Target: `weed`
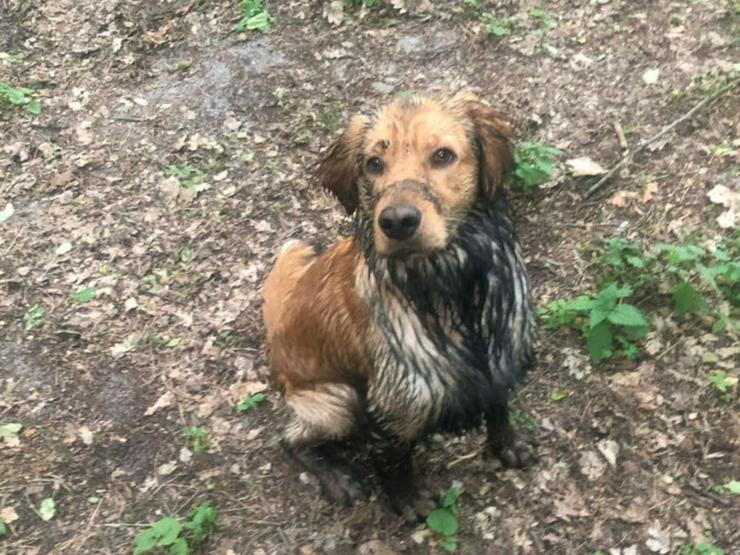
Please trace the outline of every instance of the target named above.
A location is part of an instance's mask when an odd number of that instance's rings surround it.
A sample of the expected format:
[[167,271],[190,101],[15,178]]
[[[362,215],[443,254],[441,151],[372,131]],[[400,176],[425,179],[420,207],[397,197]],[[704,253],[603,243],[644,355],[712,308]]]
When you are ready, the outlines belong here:
[[203,426],[191,426],[183,429],[183,435],[187,438],[192,440],[192,450],[194,454],[199,455],[205,452],[210,442],[208,431]]
[[729,393],[738,383],[738,378],[733,376],[728,376],[726,372],[719,370],[713,373],[708,379],[720,393],[725,394]]
[[377,5],[378,0],[344,0],[344,6],[351,9],[363,6],[367,8],[371,8]]
[[270,27],[273,21],[264,7],[262,0],[241,0],[240,6],[242,17],[235,27],[233,32],[241,33],[245,31],[257,30],[261,32],[267,31]]
[[642,311],[632,304],[625,302],[633,293],[632,287],[626,285],[621,287],[612,282],[603,287],[595,296],[581,296],[572,301],[557,300],[539,313],[544,319],[546,328],[555,329],[565,326],[575,328],[582,333],[586,340],[588,351],[592,361],[596,364],[613,356],[616,343],[622,347],[622,351],[629,359],[637,356],[634,341],[644,338],[650,328],[650,322]]
[[536,143],[524,142],[517,146],[514,155],[516,168],[515,175],[519,182],[524,192],[530,192],[539,185],[545,183],[552,177],[554,169],[554,159],[563,153],[559,149],[542,145]]
[[319,124],[326,130],[332,134],[338,130],[342,122],[342,114],[341,109],[338,104],[334,103],[319,114]]
[[262,393],[256,393],[251,395],[247,395],[237,406],[238,411],[241,412],[256,408],[257,406],[266,400],[266,396]]
[[22,107],[31,114],[37,115],[41,113],[42,109],[41,104],[37,101],[31,98],[34,93],[32,89],[20,87],[15,88],[0,82],[0,101],[18,107]]
[[534,8],[529,13],[530,17],[536,21],[539,27],[544,29],[549,30],[557,26],[556,23],[550,14],[546,11],[540,8]]
[[165,176],[177,178],[181,185],[192,192],[197,192],[199,187],[203,182],[203,172],[191,166],[187,166],[179,167],[175,165],[169,165],[165,170]]
[[93,287],[86,287],[74,293],[73,298],[74,301],[79,304],[85,304],[93,300],[96,296],[96,289]]
[[187,555],[192,547],[202,544],[208,539],[215,529],[218,514],[216,509],[210,506],[208,502],[204,502],[191,512],[187,520],[184,524],[178,519],[174,517],[166,517],[156,522],[150,527],[137,534],[134,540],[134,555],[138,555],[150,553],[166,553],[172,555]]
[[25,326],[24,325],[26,332],[31,330],[40,324],[45,314],[45,309],[41,304],[36,304],[28,310],[24,318]]
[[458,488],[454,486],[443,492],[440,498],[439,507],[429,514],[426,520],[428,528],[440,537],[442,548],[449,552],[455,552],[457,548],[456,534],[459,527],[458,517],[459,507],[458,501],[460,493]]
[[486,23],[489,34],[493,35],[499,38],[506,36],[512,29],[514,25],[513,20],[506,18],[497,18],[493,13],[482,16],[482,20]]
[[679,551],[679,555],[725,555],[724,550],[715,546],[714,544],[706,543],[701,543],[693,545],[686,544],[682,545]]

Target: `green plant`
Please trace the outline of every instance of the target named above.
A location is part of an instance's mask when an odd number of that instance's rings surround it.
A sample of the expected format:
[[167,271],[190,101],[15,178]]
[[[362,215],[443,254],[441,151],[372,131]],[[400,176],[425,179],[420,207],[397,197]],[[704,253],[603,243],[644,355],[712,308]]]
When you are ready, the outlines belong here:
[[493,35],[500,38],[506,36],[510,32],[514,25],[512,19],[497,18],[493,13],[482,16],[482,20],[486,23],[489,34]]
[[177,178],[181,185],[192,192],[197,192],[199,186],[203,181],[203,172],[191,166],[187,166],[179,167],[175,165],[170,165],[165,170],[165,176]]
[[685,544],[681,546],[679,553],[681,555],[725,555],[724,551],[713,544],[707,543],[700,543],[693,545]]
[[0,100],[13,106],[22,107],[30,113],[36,115],[41,113],[42,109],[41,104],[37,101],[31,98],[34,93],[32,89],[20,87],[15,88],[3,83],[0,83]]
[[724,394],[728,393],[738,384],[738,377],[728,376],[725,371],[717,370],[708,379],[720,393]]
[[41,304],[36,304],[28,310],[24,318],[25,326],[24,325],[26,332],[31,330],[40,324],[45,314],[45,309]]
[[514,173],[524,191],[529,192],[538,186],[546,182],[552,177],[554,169],[554,159],[563,153],[559,149],[529,142],[524,142],[517,146],[514,155],[516,168]]
[[257,30],[261,32],[267,31],[270,27],[273,21],[264,7],[263,0],[241,0],[240,5],[242,16],[240,20],[234,28],[234,32],[241,33],[245,31]]
[[191,547],[204,543],[215,529],[218,514],[216,509],[210,506],[208,502],[204,502],[191,512],[187,520],[184,524],[178,519],[174,517],[166,517],[156,522],[150,527],[137,534],[134,540],[134,555],[138,555],[150,553],[166,553],[172,555],[186,555],[190,553]]
[[556,27],[556,24],[550,13],[540,8],[534,8],[529,13],[530,17],[534,19],[542,29],[548,30]]
[[256,408],[260,404],[266,400],[266,396],[262,393],[256,393],[251,395],[247,395],[237,406],[238,411],[241,412]]
[[439,507],[429,514],[426,520],[428,528],[440,537],[442,548],[449,552],[455,552],[457,548],[456,534],[459,527],[458,517],[459,509],[458,501],[460,493],[459,489],[454,486],[443,492],[440,498]]
[[636,351],[633,341],[644,338],[651,324],[644,313],[635,306],[624,301],[634,293],[630,286],[619,286],[613,282],[606,285],[594,296],[587,295],[579,297],[572,301],[558,300],[539,312],[547,328],[554,329],[565,326],[577,329],[582,333],[586,340],[588,351],[592,361],[596,364],[613,356],[616,343],[622,347],[622,352],[629,358],[634,358]]
[[96,289],[93,287],[86,287],[74,293],[73,298],[74,301],[79,304],[84,304],[89,302],[96,297]]
[[207,448],[209,446],[210,440],[208,432],[203,426],[191,426],[183,429],[183,435],[187,438],[192,440],[192,451],[197,455],[202,454]]
[[356,8],[362,6],[369,8],[376,6],[379,0],[344,0],[344,6],[348,8]]

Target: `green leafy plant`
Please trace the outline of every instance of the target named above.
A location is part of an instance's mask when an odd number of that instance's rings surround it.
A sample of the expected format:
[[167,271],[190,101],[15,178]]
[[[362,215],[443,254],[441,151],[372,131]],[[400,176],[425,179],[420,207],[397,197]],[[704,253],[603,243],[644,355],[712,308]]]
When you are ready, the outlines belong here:
[[266,400],[266,396],[262,393],[256,393],[251,395],[247,395],[237,406],[239,412],[242,412],[256,408],[260,404]]
[[165,176],[178,178],[182,186],[193,192],[197,192],[198,188],[203,182],[203,172],[191,166],[185,166],[179,167],[175,165],[170,165],[165,170]]
[[78,291],[73,295],[73,299],[76,303],[83,304],[88,303],[96,297],[96,289],[93,287],[87,287]]
[[556,157],[561,155],[562,151],[556,148],[529,142],[524,142],[517,146],[515,150],[514,156],[516,168],[514,174],[524,191],[529,192],[538,186],[545,183],[552,177],[554,170],[554,161]]
[[459,509],[458,501],[460,493],[459,489],[454,486],[443,492],[440,498],[439,507],[429,514],[426,520],[428,528],[438,535],[441,541],[442,548],[449,552],[455,552],[457,548],[456,534],[459,527],[458,517]]
[[556,27],[556,23],[551,15],[546,11],[540,8],[534,8],[529,12],[530,17],[536,21],[541,28],[548,30]]
[[682,555],[725,555],[725,551],[713,544],[707,543],[700,543],[693,545],[685,544],[680,547],[679,554]]
[[483,21],[486,23],[489,34],[493,35],[499,38],[503,37],[509,34],[514,25],[512,20],[507,18],[498,18],[492,13],[490,14],[486,14],[482,16]]
[[378,3],[378,0],[344,0],[344,6],[348,8],[356,8],[362,6],[369,8],[375,7]]
[[0,537],[1,537],[7,534],[7,528],[5,524],[1,519],[0,522]]
[[630,286],[619,286],[613,282],[603,287],[595,296],[580,296],[572,301],[557,300],[540,312],[548,329],[556,329],[565,325],[579,330],[585,338],[591,360],[596,364],[613,356],[616,344],[623,346],[623,354],[633,359],[637,352],[632,341],[643,339],[649,330],[650,322],[643,312],[635,306],[624,301],[634,293]]
[[207,429],[201,426],[191,426],[183,429],[183,435],[187,438],[192,440],[192,451],[197,455],[202,454],[208,447],[210,443],[209,435]]
[[720,393],[724,394],[728,393],[738,384],[738,377],[729,376],[725,371],[719,370],[713,373],[708,379]]
[[0,424],[0,441],[4,441],[6,438],[15,440],[22,427],[21,423],[7,423],[3,424]]
[[41,304],[36,304],[28,310],[24,318],[25,325],[24,327],[27,332],[31,330],[40,324],[45,314],[45,309]]
[[0,82],[0,101],[9,105],[23,108],[30,113],[36,115],[40,114],[42,110],[41,104],[32,98],[34,92],[32,89],[20,87],[16,88]]
[[56,506],[55,502],[52,497],[48,497],[43,499],[40,505],[39,510],[39,514],[44,521],[48,521],[55,517],[56,511]]
[[240,8],[242,15],[241,19],[234,28],[234,32],[241,33],[245,31],[257,30],[261,32],[267,31],[270,27],[273,21],[264,7],[262,0],[242,0],[240,3]]
[[174,517],[166,517],[156,522],[150,527],[137,534],[134,540],[134,555],[161,553],[166,553],[170,555],[187,555],[193,547],[204,543],[215,530],[218,513],[216,509],[210,506],[208,502],[204,502],[191,512],[187,520],[184,524],[178,519]]

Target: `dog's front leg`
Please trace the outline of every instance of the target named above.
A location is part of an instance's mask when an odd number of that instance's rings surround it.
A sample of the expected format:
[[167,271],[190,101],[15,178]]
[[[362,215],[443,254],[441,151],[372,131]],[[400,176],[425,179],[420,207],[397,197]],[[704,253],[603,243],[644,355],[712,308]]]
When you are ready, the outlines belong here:
[[527,466],[536,460],[536,454],[533,446],[519,438],[511,423],[508,406],[507,399],[503,397],[498,399],[487,408],[485,413],[489,448],[492,454],[500,460],[504,466],[511,468],[521,468]]
[[423,520],[435,507],[435,503],[427,492],[420,492],[415,479],[413,467],[413,459],[414,443],[404,439],[376,420],[371,423],[370,437],[371,441],[371,451],[377,474],[381,482],[382,487],[388,498],[390,506],[394,511],[412,521]]

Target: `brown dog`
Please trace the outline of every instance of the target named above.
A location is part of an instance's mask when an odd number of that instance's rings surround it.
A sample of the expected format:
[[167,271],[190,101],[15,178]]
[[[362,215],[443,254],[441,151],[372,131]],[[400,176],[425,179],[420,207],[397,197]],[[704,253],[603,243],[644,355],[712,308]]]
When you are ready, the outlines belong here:
[[485,415],[490,448],[508,466],[521,466],[534,456],[528,446],[516,440],[508,419],[507,394],[531,364],[535,321],[526,272],[501,183],[513,164],[509,127],[498,113],[470,95],[461,94],[449,99],[415,97],[396,100],[372,117],[355,116],[319,167],[319,183],[337,196],[349,214],[355,214],[355,235],[334,245],[322,254],[305,242],[292,242],[284,247],[264,287],[264,315],[272,371],[294,416],[283,437],[286,449],[303,467],[316,474],[328,498],[349,504],[359,489],[350,472],[341,466],[330,445],[362,431],[370,441],[383,487],[397,509],[414,499],[410,454],[416,441],[434,430],[460,431],[479,425]]

